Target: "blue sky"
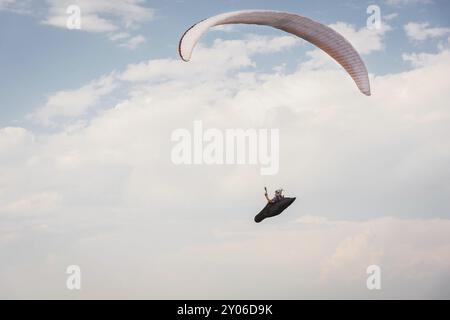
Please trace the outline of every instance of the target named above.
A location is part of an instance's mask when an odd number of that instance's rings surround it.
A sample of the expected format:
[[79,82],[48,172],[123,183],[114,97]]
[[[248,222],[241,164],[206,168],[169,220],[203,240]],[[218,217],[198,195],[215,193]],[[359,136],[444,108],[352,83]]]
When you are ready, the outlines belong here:
[[[56,0],[34,1],[0,0],[0,260],[9,262],[0,264],[0,298],[294,298],[449,298],[450,258],[450,81],[450,3],[445,0],[312,1],[230,1]],[[372,96],[363,96],[347,74],[332,59],[314,46],[276,29],[254,26],[235,26],[210,30],[199,42],[189,63],[181,62],[177,52],[178,39],[188,27],[200,20],[222,12],[253,8],[294,12],[322,22],[344,35],[358,50],[369,71]],[[258,165],[176,165],[171,158],[173,131],[190,128],[200,119],[206,129],[253,128],[280,129],[280,171],[273,176],[262,176]],[[284,215],[256,225],[252,218],[265,204],[263,186],[286,189],[286,194],[298,198]],[[76,293],[65,288],[66,267],[72,264],[81,266],[84,290]],[[383,291],[366,290],[366,267],[375,264],[382,267]],[[82,30],[67,30],[67,5],[78,4],[81,10]],[[381,8],[382,29],[368,30],[366,7],[376,4]]]

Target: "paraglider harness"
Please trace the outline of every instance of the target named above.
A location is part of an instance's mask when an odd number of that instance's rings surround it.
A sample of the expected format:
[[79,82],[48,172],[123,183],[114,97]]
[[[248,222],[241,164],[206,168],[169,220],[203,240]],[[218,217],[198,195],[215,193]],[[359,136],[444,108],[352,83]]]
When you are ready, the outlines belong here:
[[274,217],[280,214],[293,203],[296,199],[295,197],[291,198],[282,196],[281,192],[277,192],[278,196],[271,200],[268,196],[267,192],[267,188],[265,188],[265,196],[268,202],[262,210],[255,216],[254,221],[257,223],[263,222],[262,221],[267,218]]

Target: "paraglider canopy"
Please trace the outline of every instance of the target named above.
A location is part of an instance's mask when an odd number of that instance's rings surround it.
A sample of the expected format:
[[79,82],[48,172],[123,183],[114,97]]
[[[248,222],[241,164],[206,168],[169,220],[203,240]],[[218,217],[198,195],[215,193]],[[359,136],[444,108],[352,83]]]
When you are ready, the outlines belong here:
[[341,65],[353,79],[361,92],[367,96],[371,95],[370,84],[366,67],[358,53],[350,43],[341,35],[330,27],[302,16],[295,14],[286,12],[253,10],[239,11],[226,13],[211,17],[195,24],[184,33],[179,43],[179,53],[181,58],[185,61],[189,61],[191,57],[194,47],[204,33],[211,27],[226,24],[251,24],[271,26],[295,35],[313,44],[321,49],[329,55]]

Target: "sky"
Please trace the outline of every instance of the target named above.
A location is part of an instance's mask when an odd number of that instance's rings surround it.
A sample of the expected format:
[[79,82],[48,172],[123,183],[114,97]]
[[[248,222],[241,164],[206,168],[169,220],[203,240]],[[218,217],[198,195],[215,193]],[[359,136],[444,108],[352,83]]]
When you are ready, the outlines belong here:
[[[37,1],[0,0],[0,262],[0,298],[88,299],[103,298],[174,299],[216,298],[233,299],[357,299],[449,299],[450,295],[450,113],[450,49],[450,3],[444,0],[316,1],[239,1],[47,0]],[[260,26],[236,25],[211,29],[198,44],[189,63],[181,61],[177,51],[179,38],[187,28],[202,19],[224,12],[246,9],[289,11],[322,22],[344,35],[361,55],[369,72],[372,96],[363,96],[343,69],[315,46],[282,31]],[[182,128],[190,130],[198,119],[208,128],[264,128],[280,130],[280,171],[275,175],[263,176],[256,165],[176,165],[171,161],[172,131]],[[297,200],[283,215],[256,225],[252,220],[265,204],[263,186],[272,191],[282,186],[287,196],[297,196]],[[82,290],[68,290],[66,267],[78,264],[82,273]],[[381,268],[382,289],[368,291],[366,269],[372,264]],[[67,29],[67,7],[74,4],[81,9],[81,29]],[[381,29],[367,28],[368,6],[380,7]]]

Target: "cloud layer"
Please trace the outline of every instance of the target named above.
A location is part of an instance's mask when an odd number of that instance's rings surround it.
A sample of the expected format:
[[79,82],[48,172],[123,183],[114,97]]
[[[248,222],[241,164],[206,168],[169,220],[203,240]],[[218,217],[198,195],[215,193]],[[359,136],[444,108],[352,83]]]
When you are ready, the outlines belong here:
[[[449,279],[449,203],[450,179],[449,112],[450,84],[446,80],[450,66],[450,54],[446,48],[435,54],[403,56],[407,62],[413,62],[409,71],[381,76],[371,74],[373,93],[371,98],[361,95],[348,75],[329,59],[327,63],[311,51],[298,59],[298,66],[289,72],[275,65],[275,72],[262,72],[256,60],[265,54],[280,54],[293,49],[301,49],[296,38],[249,36],[243,40],[217,40],[210,46],[198,46],[190,64],[174,59],[153,60],[130,65],[123,71],[101,77],[78,89],[59,92],[49,97],[48,102],[34,113],[34,118],[43,123],[58,122],[57,132],[41,134],[17,126],[0,129],[0,260],[9,262],[0,266],[0,297],[53,297],[238,298],[380,298],[449,298],[449,290],[442,285]],[[200,119],[209,128],[281,128],[281,170],[277,176],[261,177],[256,166],[175,166],[170,160],[170,133],[177,128],[191,128],[193,121]],[[300,198],[285,215],[262,225],[253,224],[252,219],[264,204],[262,188],[265,184],[272,188],[280,186]],[[83,291],[76,293],[65,290],[65,268],[70,264],[79,264],[83,271]],[[373,293],[365,288],[366,269],[369,264],[379,264],[383,273],[383,291]],[[367,55],[382,50],[383,33],[377,33],[370,42],[361,41],[356,47]],[[125,88],[126,94],[108,108],[89,113],[104,97],[116,93],[117,88]],[[366,31],[338,23],[353,42]]]

